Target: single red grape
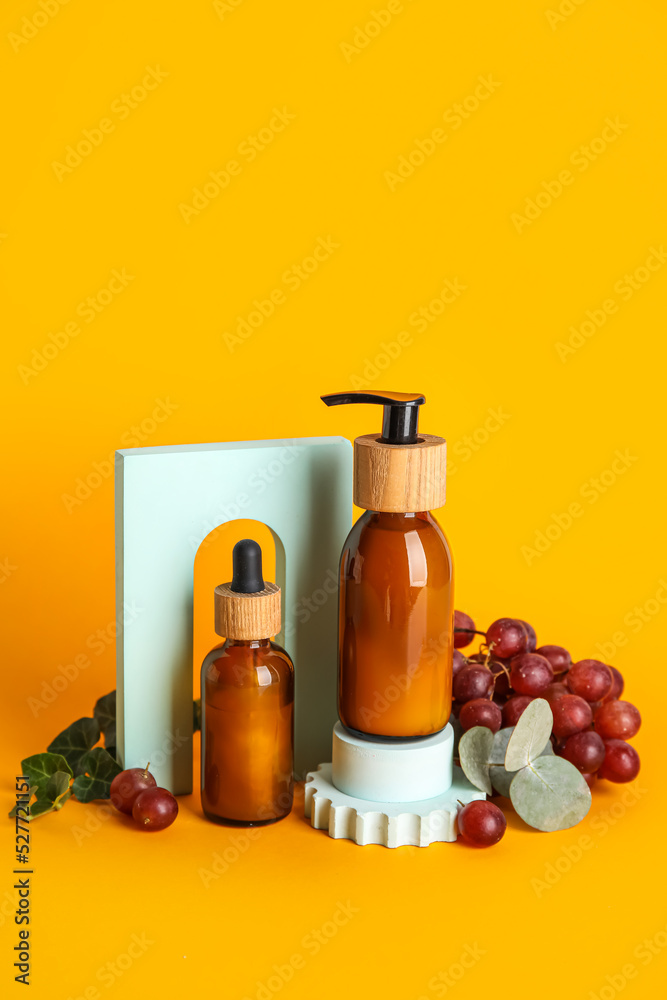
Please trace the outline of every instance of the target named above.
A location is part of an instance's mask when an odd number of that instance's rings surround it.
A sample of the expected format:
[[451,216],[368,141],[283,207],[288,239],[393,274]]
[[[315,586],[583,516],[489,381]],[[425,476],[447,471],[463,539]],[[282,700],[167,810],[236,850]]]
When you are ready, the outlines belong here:
[[640,758],[634,747],[620,739],[605,740],[605,758],[598,772],[598,777],[617,783],[624,783],[633,780],[640,771]]
[[453,700],[452,703],[452,707],[451,711],[455,718],[459,718],[460,713],[463,703]]
[[571,657],[569,653],[564,647],[556,645],[545,645],[536,650],[537,653],[547,658],[551,664],[555,675],[567,672],[572,664]]
[[595,714],[594,727],[603,739],[612,739],[627,740],[636,735],[641,725],[641,717],[637,708],[629,702],[620,700],[603,703]]
[[515,725],[529,703],[534,700],[531,696],[521,695],[516,695],[507,701],[502,710],[503,727],[511,727]]
[[592,659],[585,659],[577,662],[571,667],[567,675],[566,682],[572,693],[590,702],[600,701],[611,690],[613,678],[609,667],[600,661]]
[[596,773],[605,758],[605,746],[603,740],[596,732],[588,730],[576,733],[569,737],[562,748],[558,750],[558,755],[571,762],[581,773]]
[[470,644],[474,638],[475,624],[472,618],[463,612],[454,610],[454,647],[459,648],[464,647]]
[[486,633],[487,643],[491,646],[493,655],[502,658],[510,658],[526,650],[528,639],[525,627],[520,621],[510,618],[502,618],[493,622]]
[[148,789],[156,787],[157,783],[153,775],[149,773],[147,764],[146,768],[132,768],[121,771],[112,781],[110,788],[110,799],[115,808],[128,815],[132,813],[134,803],[139,794]]
[[454,677],[453,686],[454,696],[457,701],[466,702],[474,699],[488,697],[493,689],[493,675],[489,669],[481,665],[472,664],[464,667]]
[[474,800],[463,807],[458,814],[458,831],[465,843],[475,847],[484,847],[493,846],[501,840],[506,830],[506,819],[501,809],[493,803],[483,800]]
[[511,660],[510,677],[511,686],[517,694],[536,696],[541,695],[553,681],[553,672],[550,662],[543,656],[533,653],[524,653],[516,656]]
[[565,684],[560,682],[552,682],[546,689],[542,695],[543,698],[547,700],[550,704],[562,696],[570,694],[569,690]]
[[551,702],[551,707],[553,715],[553,723],[552,732],[559,739],[563,739],[589,728],[592,721],[592,713],[590,705],[582,698],[573,694],[567,694]]
[[527,638],[525,652],[530,653],[536,652],[537,640],[535,630],[530,624],[525,621],[517,619],[524,628],[526,632]]
[[172,824],[178,814],[178,804],[174,796],[167,789],[156,787],[141,792],[135,801],[132,811],[133,818],[143,829],[151,831],[158,831],[166,828]]
[[452,664],[453,670],[453,677],[458,673],[460,669],[465,666],[467,661],[465,656],[457,649],[453,649],[453,660]]
[[483,726],[490,729],[494,734],[500,729],[502,720],[502,713],[497,704],[484,698],[479,698],[466,702],[462,707],[459,718],[463,729],[467,730],[476,726]]
[[583,773],[583,776],[587,783],[590,789],[592,790],[597,781],[597,774],[593,773]]
[[620,699],[624,689],[624,680],[622,675],[618,669],[610,666],[609,668],[612,674],[612,686],[608,694],[603,698],[603,702],[608,702],[616,699]]

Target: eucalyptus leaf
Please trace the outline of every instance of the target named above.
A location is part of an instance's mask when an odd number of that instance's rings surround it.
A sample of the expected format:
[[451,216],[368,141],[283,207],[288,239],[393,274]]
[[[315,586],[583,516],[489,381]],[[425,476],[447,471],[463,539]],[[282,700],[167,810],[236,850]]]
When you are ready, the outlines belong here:
[[72,724],[57,736],[47,748],[48,752],[60,754],[65,758],[76,776],[85,773],[82,764],[82,760],[88,752],[98,741],[100,737],[100,726],[95,718],[81,718]]
[[510,785],[510,797],[516,812],[527,824],[545,832],[567,829],[579,823],[589,811],[591,804],[591,792],[582,774],[569,762],[559,756],[542,756],[517,772]]
[[494,734],[485,726],[476,726],[462,734],[459,744],[459,755],[461,767],[469,781],[477,788],[488,794],[492,794],[492,788],[489,773],[489,761],[494,738]]
[[72,787],[72,791],[78,800],[84,803],[99,799],[108,799],[110,794],[110,786],[114,777],[121,772],[121,768],[104,747],[96,747],[83,756],[81,763],[86,773],[80,774],[75,777]]
[[21,773],[29,779],[31,793],[35,793],[39,796],[45,794],[47,784],[53,775],[59,772],[67,773],[71,778],[72,770],[67,760],[61,755],[57,753],[48,753],[44,752],[28,757],[21,762]]
[[114,690],[108,694],[99,698],[94,707],[94,717],[97,722],[104,737],[105,747],[108,749],[116,745],[116,691]]
[[68,771],[56,771],[47,782],[44,792],[44,797],[53,802],[54,802],[68,790],[70,785],[71,775]]
[[[517,771],[507,771],[504,765],[507,745],[515,727],[508,727],[499,730],[495,735],[490,758],[490,776],[493,787],[496,792],[504,796],[509,797],[510,784]],[[540,756],[553,755],[553,749],[550,739],[546,744]]]
[[553,714],[547,701],[539,697],[530,702],[520,717],[514,728],[514,732],[510,738],[507,747],[505,761],[505,768],[509,771],[517,771],[538,758],[549,740],[553,724]]

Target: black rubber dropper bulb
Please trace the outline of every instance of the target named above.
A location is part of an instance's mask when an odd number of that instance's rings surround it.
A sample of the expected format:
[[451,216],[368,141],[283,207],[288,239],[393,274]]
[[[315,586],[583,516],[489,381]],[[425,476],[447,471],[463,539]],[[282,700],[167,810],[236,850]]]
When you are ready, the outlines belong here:
[[233,577],[230,590],[237,593],[252,594],[260,592],[266,589],[262,574],[262,553],[261,548],[257,542],[251,539],[242,539],[233,547]]

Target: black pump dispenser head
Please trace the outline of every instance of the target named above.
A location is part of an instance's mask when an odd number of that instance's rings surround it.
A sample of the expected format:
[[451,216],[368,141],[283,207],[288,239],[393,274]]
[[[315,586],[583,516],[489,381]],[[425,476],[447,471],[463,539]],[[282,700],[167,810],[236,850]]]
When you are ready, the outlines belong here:
[[351,390],[343,393],[329,394],[321,397],[327,406],[354,403],[373,403],[383,405],[383,424],[381,441],[386,444],[399,445],[415,444],[419,442],[418,429],[419,406],[425,403],[425,397],[420,394],[380,391]]
[[236,543],[233,549],[233,577],[230,590],[237,593],[252,594],[260,592],[266,589],[262,574],[262,553],[259,544],[251,539],[243,539]]

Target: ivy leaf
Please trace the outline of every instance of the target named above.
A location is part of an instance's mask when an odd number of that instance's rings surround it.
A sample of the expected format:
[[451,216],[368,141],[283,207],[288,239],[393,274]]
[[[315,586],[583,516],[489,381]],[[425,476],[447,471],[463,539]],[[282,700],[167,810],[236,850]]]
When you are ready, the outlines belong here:
[[63,772],[72,777],[72,770],[66,759],[58,753],[40,753],[25,759],[21,762],[21,773],[29,779],[31,793],[36,793],[39,797],[44,796],[49,779],[58,772]]
[[193,705],[193,733],[201,730],[202,715],[201,704],[201,698],[194,700]]
[[44,814],[54,810],[55,806],[54,802],[46,798],[38,798],[30,807],[30,820],[34,819]]
[[[515,727],[507,727],[499,730],[495,735],[490,757],[490,776],[493,787],[496,792],[509,798],[511,781],[517,772],[507,770],[504,765],[507,745]],[[553,755],[553,749],[550,739],[546,744],[541,755]]]
[[53,803],[69,789],[71,777],[70,771],[56,771],[50,778],[46,784],[44,792],[44,797]]
[[547,743],[551,734],[553,723],[553,714],[548,703],[545,699],[537,698],[530,702],[520,717],[508,742],[505,760],[505,768],[509,771],[516,771],[528,765],[539,757]]
[[85,754],[81,761],[81,765],[85,772],[76,776],[72,786],[72,791],[79,801],[85,803],[98,799],[108,799],[110,794],[110,786],[114,777],[121,772],[121,768],[104,747],[96,747]]
[[116,691],[114,690],[108,694],[99,698],[94,707],[94,716],[104,737],[104,742],[107,749],[115,745],[116,741]]
[[95,718],[82,718],[73,723],[57,736],[46,749],[51,753],[62,754],[73,771],[75,776],[83,773],[82,760],[88,752],[98,741],[100,737],[100,726]]
[[[25,809],[26,805],[25,799],[23,802],[17,802],[10,811],[7,818],[15,818],[17,814],[17,810],[21,808]],[[28,801],[30,801],[35,793],[37,792],[37,787],[30,787],[29,792],[29,797]],[[25,819],[25,814],[23,811],[20,818]]]
[[462,734],[459,744],[459,755],[461,767],[469,781],[477,788],[488,794],[492,794],[492,788],[489,773],[489,761],[494,738],[494,734],[487,727],[476,726]]
[[570,763],[563,758],[555,756],[542,756],[517,772],[510,785],[510,798],[517,813],[527,824],[545,832],[567,829],[579,823],[589,811],[592,799],[590,790],[582,774]]

